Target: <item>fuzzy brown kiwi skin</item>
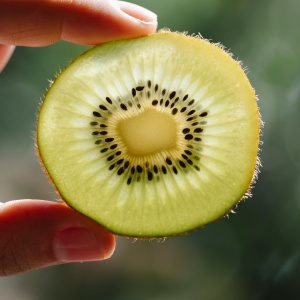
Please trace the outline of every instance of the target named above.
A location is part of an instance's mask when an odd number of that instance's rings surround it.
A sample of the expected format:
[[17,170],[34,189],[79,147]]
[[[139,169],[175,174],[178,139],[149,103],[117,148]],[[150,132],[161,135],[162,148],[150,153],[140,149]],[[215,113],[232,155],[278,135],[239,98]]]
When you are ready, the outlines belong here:
[[[184,232],[172,234],[165,236],[140,236],[128,235],[117,233],[110,229],[100,222],[96,221],[91,218],[92,220],[112,233],[119,236],[130,238],[137,240],[164,240],[168,238],[181,235],[185,235],[189,233],[205,227],[216,222],[232,213],[237,207],[240,202],[245,199],[251,196],[251,191],[257,179],[258,174],[261,163],[260,159],[258,155],[260,150],[259,147],[260,143],[261,131],[263,124],[259,111],[257,111],[259,126],[258,138],[257,143],[258,146],[257,151],[256,161],[253,172],[253,175],[251,179],[248,183],[248,187],[245,193],[240,196],[238,201],[226,212],[218,218],[204,225],[188,230]],[[84,216],[90,218],[75,209],[75,208],[66,201],[62,193],[58,190],[43,161],[39,147],[38,138],[38,121],[37,119],[35,139],[36,151],[41,166],[49,181],[53,186],[57,195],[61,198],[56,201],[62,202],[70,208]],[[220,44],[214,44],[218,47],[225,52],[230,56],[233,56]],[[78,58],[85,54],[88,50],[84,52],[70,63],[69,66],[75,62]],[[158,32],[165,33],[171,32],[167,29],[163,29]],[[55,78],[51,83],[49,89],[53,83],[54,84],[59,74]],[[194,38],[198,38],[204,40],[201,36],[191,36]],[[39,107],[39,111],[42,109],[43,101]],[[258,101],[257,97],[254,97],[253,101]],[[235,62],[241,66],[241,62],[237,61]],[[178,33],[186,36],[186,33]],[[46,98],[48,91],[43,97]],[[61,73],[64,71],[62,69]]]

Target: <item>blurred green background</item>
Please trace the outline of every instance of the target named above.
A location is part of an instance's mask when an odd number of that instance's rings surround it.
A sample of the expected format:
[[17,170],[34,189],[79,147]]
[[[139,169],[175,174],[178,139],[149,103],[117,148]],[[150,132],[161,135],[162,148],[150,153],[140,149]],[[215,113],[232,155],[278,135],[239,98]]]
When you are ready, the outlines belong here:
[[[134,2],[157,12],[159,19],[159,28],[167,27],[173,30],[198,33],[214,42],[222,42],[247,69],[249,77],[259,97],[260,110],[265,122],[261,155],[263,166],[251,199],[240,203],[237,213],[195,232],[163,241],[136,241],[124,238],[117,238],[117,248],[114,256],[105,262],[95,263],[73,264],[48,268],[17,276],[0,279],[0,300],[71,299],[114,299],[118,300],[137,299],[177,300],[182,299],[255,299],[300,299],[300,84],[300,0],[294,0],[152,0],[135,0]],[[40,168],[34,149],[34,131],[38,106],[48,86],[48,80],[53,79],[55,74],[87,47],[58,43],[44,48],[18,48],[9,64],[0,77],[0,201],[23,198],[53,199],[57,197]]]

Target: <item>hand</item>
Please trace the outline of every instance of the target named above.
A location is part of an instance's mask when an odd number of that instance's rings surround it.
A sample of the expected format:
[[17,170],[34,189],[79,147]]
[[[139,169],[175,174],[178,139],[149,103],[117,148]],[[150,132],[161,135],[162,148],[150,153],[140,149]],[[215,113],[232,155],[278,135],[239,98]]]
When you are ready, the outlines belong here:
[[[156,29],[157,23],[155,15],[149,11],[136,5],[121,1],[110,0],[75,0],[71,1],[65,0],[56,1],[50,0],[0,0],[0,47],[0,72],[4,67],[13,52],[14,46],[45,46],[61,40],[82,44],[94,45],[113,40],[137,37],[153,33]],[[52,265],[76,261],[89,261],[100,260],[110,257],[114,251],[115,243],[114,236],[102,227],[63,204],[39,200],[21,200],[0,203],[0,276],[12,275]]]

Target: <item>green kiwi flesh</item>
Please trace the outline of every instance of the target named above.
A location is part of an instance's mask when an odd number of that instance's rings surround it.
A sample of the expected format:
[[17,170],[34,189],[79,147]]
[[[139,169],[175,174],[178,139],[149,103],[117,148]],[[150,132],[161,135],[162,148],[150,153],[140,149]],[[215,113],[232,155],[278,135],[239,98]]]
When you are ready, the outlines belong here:
[[94,220],[116,234],[142,238],[164,237],[187,232],[212,222],[227,214],[243,197],[247,196],[256,173],[260,128],[260,120],[255,93],[239,63],[220,47],[198,37],[192,37],[177,33],[161,32],[146,37],[112,42],[98,46],[81,55],[58,76],[47,93],[40,109],[37,128],[37,141],[39,154],[47,171],[63,200],[71,207]]

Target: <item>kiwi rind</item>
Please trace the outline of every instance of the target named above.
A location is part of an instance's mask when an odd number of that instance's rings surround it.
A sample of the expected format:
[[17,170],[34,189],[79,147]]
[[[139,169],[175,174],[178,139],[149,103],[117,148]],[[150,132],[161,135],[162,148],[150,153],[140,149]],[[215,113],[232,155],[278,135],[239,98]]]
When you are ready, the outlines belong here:
[[[41,116],[39,119],[37,134],[37,138],[38,150],[49,176],[56,187],[61,197],[68,205],[90,217],[116,234],[136,237],[141,238],[145,238],[164,237],[179,234],[193,230],[198,227],[202,227],[207,224],[213,222],[226,214],[232,210],[240,200],[250,196],[250,190],[257,176],[258,168],[260,162],[257,154],[260,134],[260,118],[257,107],[255,93],[247,79],[243,78],[249,90],[251,89],[252,104],[255,116],[253,118],[253,122],[256,123],[253,129],[255,137],[253,140],[252,158],[251,167],[252,168],[249,172],[251,176],[248,175],[248,179],[244,183],[244,187],[240,189],[240,194],[235,195],[235,199],[230,206],[226,205],[222,211],[218,211],[217,215],[215,215],[208,221],[192,225],[186,226],[181,230],[171,230],[165,231],[162,229],[160,233],[157,229],[153,232],[141,231],[132,231],[127,229],[123,230],[119,228],[117,229],[98,218],[93,217],[89,212],[83,210],[70,200],[69,196],[64,193],[64,188],[60,187],[61,181],[53,178],[50,161],[49,163],[45,157],[44,142],[40,143],[39,128],[45,127],[41,121]],[[136,41],[140,40],[142,44],[144,39],[148,39],[152,37],[156,38],[158,35],[162,40],[162,41],[175,38],[176,40],[179,36],[189,39],[196,39],[208,44],[211,45],[209,42],[199,37],[189,37],[182,34],[166,32],[162,32],[151,36],[137,39]],[[108,49],[117,48],[122,51],[123,47],[131,41],[119,41],[103,45],[88,52],[89,55],[92,51],[96,51],[100,47],[108,47]],[[76,65],[78,61],[82,64],[78,69],[85,68],[85,63],[79,61],[87,54],[84,54],[74,61],[70,66]],[[41,107],[41,111],[43,111],[45,102],[50,98],[52,89],[46,94],[45,100]],[[222,49],[222,54],[231,57],[231,55],[225,52],[220,45],[214,45],[212,46],[218,49]],[[234,62],[235,68],[239,68],[239,72],[243,72],[239,62]],[[57,82],[61,81],[59,76],[53,84],[53,88],[57,85]],[[70,70],[69,66],[62,74],[66,74],[66,71]],[[148,84],[145,80],[144,85]],[[230,62],[233,63],[232,57]],[[83,199],[79,201],[85,202]],[[186,45],[183,45],[183,50]]]

